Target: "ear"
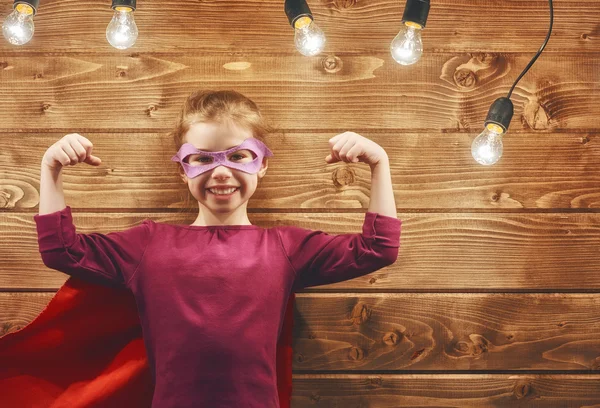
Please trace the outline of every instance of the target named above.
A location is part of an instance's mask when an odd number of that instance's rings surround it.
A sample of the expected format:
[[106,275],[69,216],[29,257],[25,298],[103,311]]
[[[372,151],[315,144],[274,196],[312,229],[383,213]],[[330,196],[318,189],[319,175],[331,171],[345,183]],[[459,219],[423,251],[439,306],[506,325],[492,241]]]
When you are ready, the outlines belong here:
[[178,167],[179,175],[180,177],[185,184],[188,184],[188,179],[181,164],[180,163]]
[[261,168],[258,173],[258,178],[260,179],[264,177],[266,173],[268,166],[268,158],[266,157],[264,157],[261,166]]

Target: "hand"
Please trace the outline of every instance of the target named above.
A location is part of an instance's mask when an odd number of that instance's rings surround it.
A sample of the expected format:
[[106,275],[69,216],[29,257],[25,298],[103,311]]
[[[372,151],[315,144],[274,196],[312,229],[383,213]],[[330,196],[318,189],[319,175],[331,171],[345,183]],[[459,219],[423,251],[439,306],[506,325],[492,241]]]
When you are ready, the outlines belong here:
[[70,165],[75,165],[80,162],[83,162],[92,165],[97,166],[101,164],[101,159],[92,155],[93,144],[88,139],[76,133],[66,135],[47,149],[42,160],[42,164],[53,170],[60,170],[63,166]]
[[345,132],[335,136],[329,140],[329,145],[331,149],[331,153],[325,159],[327,163],[331,164],[339,161],[348,162],[363,162],[373,166],[380,162],[382,159],[387,158],[387,154],[383,148],[374,142],[354,132]]

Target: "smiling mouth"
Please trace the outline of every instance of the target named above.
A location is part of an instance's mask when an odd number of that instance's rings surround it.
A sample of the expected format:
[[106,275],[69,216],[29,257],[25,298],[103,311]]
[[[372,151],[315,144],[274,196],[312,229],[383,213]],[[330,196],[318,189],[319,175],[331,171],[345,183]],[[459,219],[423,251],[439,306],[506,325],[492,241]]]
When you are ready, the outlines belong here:
[[232,191],[228,193],[220,193],[216,191],[212,191],[211,189],[207,189],[207,190],[209,193],[218,197],[228,197],[232,195],[239,190],[239,186]]

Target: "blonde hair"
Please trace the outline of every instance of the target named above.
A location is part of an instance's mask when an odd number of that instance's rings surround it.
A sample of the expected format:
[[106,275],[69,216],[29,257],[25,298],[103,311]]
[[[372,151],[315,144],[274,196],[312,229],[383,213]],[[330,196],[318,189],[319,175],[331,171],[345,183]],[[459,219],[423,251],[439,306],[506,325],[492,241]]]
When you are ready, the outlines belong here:
[[[169,134],[173,140],[176,153],[185,142],[185,136],[192,124],[205,122],[232,123],[238,126],[251,131],[253,137],[266,144],[266,136],[273,132],[273,128],[265,120],[257,104],[249,98],[234,90],[196,90],[187,97],[180,112],[175,128]],[[196,208],[191,205],[191,193],[187,187],[187,195],[185,202],[185,208]],[[181,163],[177,163],[178,169],[182,171]]]

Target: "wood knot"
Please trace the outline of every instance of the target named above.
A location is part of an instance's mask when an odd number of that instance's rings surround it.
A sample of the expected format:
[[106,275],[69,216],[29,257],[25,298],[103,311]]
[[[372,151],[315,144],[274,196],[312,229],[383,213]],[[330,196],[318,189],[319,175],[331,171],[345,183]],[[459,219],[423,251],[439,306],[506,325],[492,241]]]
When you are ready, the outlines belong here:
[[352,347],[349,352],[347,357],[351,360],[356,361],[362,360],[364,357],[364,352],[361,348],[357,347]]
[[136,52],[132,53],[130,55],[131,58],[138,58],[140,54]]
[[371,316],[372,311],[366,304],[358,303],[353,309],[351,313],[351,319],[354,325],[358,325],[363,324],[368,321]]
[[596,357],[596,358],[592,364],[591,369],[595,371],[600,370],[600,356],[598,357]]
[[125,77],[127,74],[125,70],[117,70],[116,75],[118,77]]
[[564,321],[560,322],[556,325],[559,327],[563,327],[568,323]]
[[472,56],[477,60],[477,62],[486,66],[490,66],[495,65],[499,57],[497,53],[478,53]]
[[508,340],[510,341],[514,339],[514,335],[510,334],[506,336],[507,340]]
[[0,208],[11,209],[16,207],[18,202],[22,200],[25,197],[26,193],[23,189],[16,185],[7,184],[3,185],[0,184]]
[[369,377],[370,386],[371,384],[372,388],[378,388],[382,386],[382,378],[380,377],[371,377],[370,379]]
[[300,363],[304,362],[305,358],[305,356],[301,353],[296,353],[296,355],[295,360],[299,363]]
[[325,71],[329,73],[335,73],[341,70],[343,64],[341,59],[338,57],[334,55],[329,55],[322,60],[322,65]]
[[454,72],[454,79],[455,83],[458,87],[468,89],[473,88],[476,84],[477,80],[476,76],[474,72],[468,69],[462,68]]
[[6,69],[8,67],[8,63],[4,61],[0,61],[0,68],[2,69]]
[[583,40],[587,40],[589,39],[589,35],[586,33],[582,33],[580,37]]
[[523,114],[523,118],[526,123],[531,129],[536,130],[541,130],[549,128],[549,117],[546,111],[543,106],[539,104],[537,100],[529,102],[525,107]]
[[0,191],[0,208],[13,208],[14,206],[14,202],[11,206],[12,199],[11,201],[11,196],[10,192],[4,191]]
[[0,336],[2,336],[5,334],[7,334],[12,327],[12,324],[9,322],[4,322],[0,327]]
[[45,111],[51,110],[49,109],[53,106],[49,103],[42,103],[41,110],[43,112],[47,112]]
[[373,284],[376,283],[377,279],[376,277],[373,277],[369,279],[369,284]]
[[395,345],[399,342],[401,335],[400,335],[395,332],[387,332],[383,337],[383,341],[386,345],[390,346]]
[[488,340],[483,337],[483,336],[475,334],[474,334],[470,336],[474,344],[473,355],[479,355],[483,353],[485,353],[489,351],[489,344]]
[[33,75],[33,78],[34,80],[39,79],[43,77],[43,74],[41,73],[37,73]]
[[312,393],[310,397],[311,401],[315,403],[317,403],[321,400],[321,396],[315,393]]
[[515,386],[513,390],[514,394],[518,400],[526,397],[531,391],[530,385],[528,383],[524,382],[520,382],[515,385]]
[[340,187],[354,183],[355,179],[354,173],[348,165],[343,167],[337,168],[333,171],[332,176],[332,180],[335,186]]
[[455,350],[456,350],[462,353],[466,353],[469,352],[470,348],[467,342],[463,341],[459,341],[455,346]]
[[151,106],[150,104],[146,110],[147,117],[148,116],[152,117],[153,116],[153,112],[157,111],[159,109],[156,106],[151,104]]
[[589,135],[586,135],[581,138],[581,143],[584,145],[590,142],[590,140],[591,140]]
[[491,196],[491,200],[494,202],[500,201],[499,200],[501,196],[501,193],[495,193]]
[[333,0],[333,7],[338,10],[342,10],[349,9],[355,6],[357,2],[357,0]]
[[414,352],[410,359],[410,360],[414,360],[424,353],[425,349],[425,348],[419,350]]

